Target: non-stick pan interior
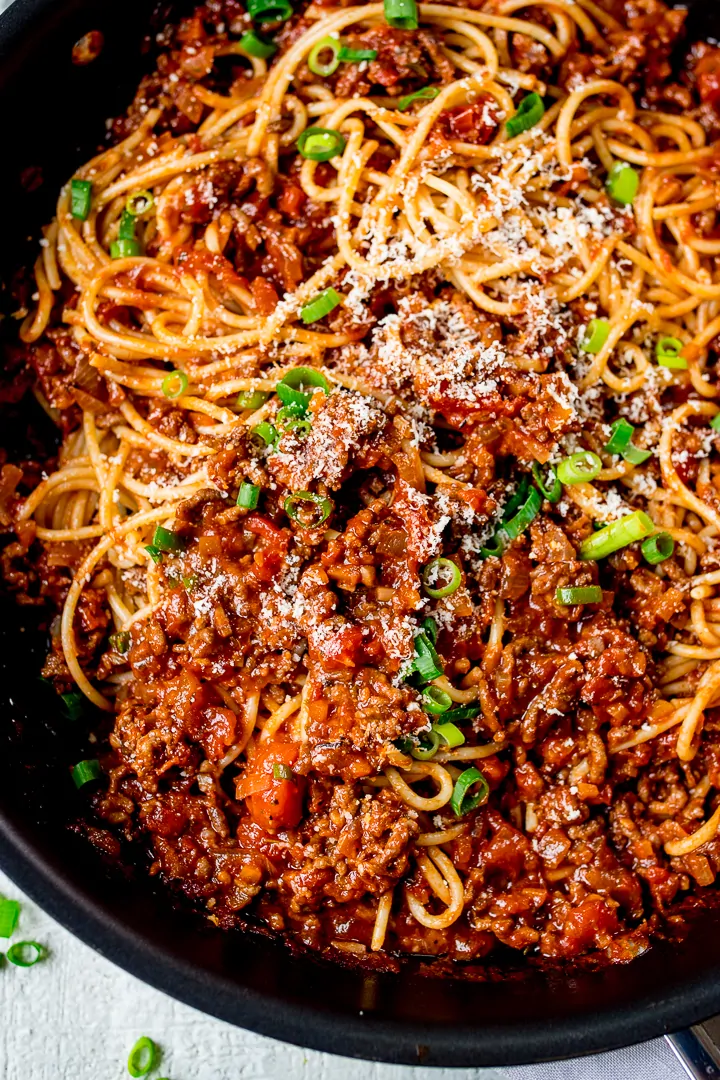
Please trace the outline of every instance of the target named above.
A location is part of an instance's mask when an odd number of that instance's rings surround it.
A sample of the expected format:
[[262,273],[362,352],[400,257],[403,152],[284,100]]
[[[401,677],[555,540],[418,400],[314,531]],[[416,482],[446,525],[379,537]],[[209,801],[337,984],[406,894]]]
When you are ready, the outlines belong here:
[[[144,879],[111,872],[89,845],[67,827],[81,807],[68,779],[67,766],[86,748],[84,728],[61,717],[55,698],[37,678],[46,644],[41,613],[0,598],[0,865],[41,905],[83,939],[138,976],[201,1009],[269,1035],[332,1052],[386,1061],[440,1065],[509,1064],[611,1048],[676,1028],[720,1010],[720,912],[704,915],[681,946],[659,945],[633,964],[593,974],[528,973],[527,978],[475,983],[429,978],[407,972],[398,976],[363,974],[292,956],[283,947],[247,934],[224,934],[174,907]],[[123,110],[150,58],[142,53],[153,5],[151,0],[18,0],[0,20],[0,205],[3,209],[0,279],[32,257],[40,223],[52,216],[54,196],[63,180],[103,142],[106,118]],[[89,30],[102,30],[106,45],[96,62],[80,68],[71,63],[71,46]],[[693,36],[720,35],[720,5],[701,0],[692,16]],[[0,445],[24,446],[26,416],[3,413]]]

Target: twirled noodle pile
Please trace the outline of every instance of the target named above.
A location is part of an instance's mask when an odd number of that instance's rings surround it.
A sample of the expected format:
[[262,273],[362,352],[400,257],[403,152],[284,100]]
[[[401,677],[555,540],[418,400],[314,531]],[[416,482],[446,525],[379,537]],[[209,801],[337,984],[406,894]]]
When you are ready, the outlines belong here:
[[[72,217],[70,185],[63,187],[36,266],[37,306],[22,324],[22,341],[33,344],[44,334],[65,277],[78,293],[62,312],[79,350],[109,385],[123,390],[118,406],[123,421],[101,430],[92,411],[64,442],[57,470],[40,484],[20,509],[20,521],[34,520],[41,543],[94,541],[75,576],[62,615],[62,643],[68,667],[82,692],[99,708],[112,711],[114,684],[94,687],[78,661],[73,619],[86,583],[101,580],[117,631],[125,631],[152,611],[162,595],[158,571],[145,550],[156,524],[171,525],[178,502],[209,486],[208,459],[234,429],[254,427],[268,415],[268,405],[238,412],[233,403],[238,392],[272,391],[282,375],[300,362],[320,367],[357,337],[303,325],[299,309],[333,283],[347,306],[358,307],[378,283],[404,281],[434,269],[492,318],[589,301],[611,327],[603,347],[586,361],[577,383],[579,399],[625,395],[675,380],[689,383],[690,398],[661,419],[658,449],[662,483],[648,486],[639,467],[607,459],[597,481],[568,487],[565,495],[601,523],[614,517],[603,498],[603,485],[616,481],[629,499],[644,500],[652,519],[680,545],[691,603],[689,625],[670,645],[663,669],[663,693],[651,720],[613,750],[626,750],[678,726],[677,756],[691,761],[705,709],[720,703],[720,570],[702,571],[701,561],[720,535],[720,519],[709,458],[702,462],[694,490],[681,480],[673,457],[689,425],[714,417],[719,386],[708,363],[709,346],[720,330],[719,240],[695,235],[690,216],[717,208],[717,187],[704,130],[694,118],[639,107],[628,90],[613,79],[591,78],[569,93],[510,66],[507,36],[517,33],[543,45],[555,61],[582,40],[602,55],[618,22],[591,0],[507,0],[486,12],[437,3],[419,4],[420,23],[441,32],[456,78],[410,112],[373,97],[336,98],[328,87],[313,84],[294,94],[293,80],[314,46],[328,36],[384,25],[383,4],[307,9],[308,26],[273,64],[250,57],[257,92],[251,97],[224,96],[196,85],[194,94],[211,111],[193,137],[153,134],[161,111],[150,108],[133,134],[79,168],[75,178],[92,181],[93,201],[87,221]],[[258,313],[252,292],[242,283],[214,275],[203,260],[173,261],[192,234],[176,213],[186,190],[212,164],[260,159],[272,176],[309,124],[340,131],[347,142],[331,163],[335,179],[319,184],[316,161],[304,160],[298,177],[308,199],[325,205],[335,227],[335,246],[322,265],[267,316]],[[497,752],[497,744],[450,751],[430,763],[389,769],[376,783],[389,784],[407,805],[431,813],[448,804],[459,762]],[[435,916],[411,895],[411,914],[426,927],[447,927],[463,911],[463,882],[442,847],[459,829],[422,834],[419,867],[445,910]],[[498,126],[485,146],[450,139],[444,155],[433,150],[430,134],[445,109],[485,99]],[[144,418],[142,402],[161,398],[169,364],[188,378],[175,406],[193,416],[198,442],[167,436]],[[258,697],[244,708],[243,739],[226,755],[225,765],[241,753],[259,726],[260,740],[302,721],[304,691],[297,685],[285,705],[269,713]],[[148,189],[155,206],[139,223],[141,245],[155,254],[113,259],[109,253],[129,194]],[[633,210],[606,211],[603,190],[589,180],[620,161],[639,167],[640,183]],[[504,122],[515,110],[519,91],[536,92],[552,103],[534,128],[510,138]],[[682,340],[688,372],[663,372],[649,359],[647,343],[657,334]],[[225,211],[210,222],[194,250],[221,255],[234,221]],[[460,483],[447,472],[460,454],[424,454],[424,478],[437,485]],[[720,809],[692,835],[665,845],[669,855],[688,854],[716,834]],[[387,401],[390,396],[333,360],[331,381]],[[150,483],[137,475],[135,449],[154,453],[164,462],[164,475]],[[379,903],[372,948],[382,948],[392,900],[387,893]],[[123,573],[133,567],[145,572],[144,592],[126,591]],[[397,151],[393,167],[381,172],[371,161],[383,145]],[[503,603],[499,601],[487,649],[503,640]],[[438,789],[434,797],[419,796],[411,785],[430,777]],[[460,693],[478,696],[478,680],[471,670]],[[538,359],[526,359],[527,371],[544,370]],[[557,190],[561,180],[572,186],[573,198]],[[575,780],[588,771],[588,762],[574,770]]]

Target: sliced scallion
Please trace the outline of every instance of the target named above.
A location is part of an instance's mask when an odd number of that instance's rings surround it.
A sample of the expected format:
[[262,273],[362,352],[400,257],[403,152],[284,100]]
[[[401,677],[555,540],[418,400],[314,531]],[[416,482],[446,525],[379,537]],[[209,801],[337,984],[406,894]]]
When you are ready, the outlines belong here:
[[256,508],[258,504],[260,493],[260,486],[244,481],[240,486],[237,498],[237,506],[251,510]]
[[641,551],[646,561],[652,565],[656,565],[670,558],[674,552],[675,546],[675,542],[672,536],[666,532],[660,532],[644,540],[641,545]]
[[582,542],[579,552],[580,559],[599,560],[632,543],[645,538],[655,531],[655,525],[646,513],[642,511],[636,511],[627,515],[623,518],[604,527]]
[[333,287],[328,287],[318,294],[314,299],[303,305],[300,311],[301,317],[303,321],[306,325],[314,322],[324,317],[342,302],[342,298]]
[[545,112],[545,108],[541,97],[536,92],[532,92],[522,99],[519,104],[516,113],[507,120],[505,125],[508,135],[512,138],[534,127],[542,118]]
[[418,11],[415,0],[384,0],[384,12],[386,21],[389,26],[402,29],[417,29],[419,25]]
[[16,928],[20,912],[20,905],[18,901],[0,897],[0,938],[7,938],[11,937]]
[[346,141],[342,134],[336,130],[313,126],[304,130],[298,138],[296,145],[301,156],[307,159],[319,162],[327,161],[342,154],[345,148]]
[[397,103],[397,111],[404,111],[414,102],[418,100],[433,100],[439,95],[440,89],[436,87],[428,86],[400,98]]
[[598,455],[591,451],[581,451],[571,455],[560,462],[557,467],[557,475],[562,484],[571,485],[594,480],[599,474],[602,468],[602,462]]
[[579,605],[593,603],[598,603],[602,601],[602,589],[598,586],[585,586],[583,587],[559,587],[556,591],[556,601],[562,605]]
[[688,368],[688,361],[680,354],[685,345],[680,339],[668,336],[665,336],[658,340],[655,348],[655,352],[658,365],[671,369],[684,370]]
[[[489,794],[489,787],[483,774],[474,766],[463,771],[456,780],[450,800],[450,806],[457,817],[462,817],[486,801]],[[474,794],[472,788],[476,788]]]
[[236,400],[236,408],[243,411],[255,411],[261,407],[270,397],[270,393],[265,391],[255,390],[257,391],[242,391],[238,396]]
[[184,546],[184,542],[181,536],[174,531],[158,525],[155,530],[153,537],[152,546],[162,552],[175,552],[181,550]]
[[553,503],[558,502],[562,495],[562,485],[558,477],[555,469],[552,465],[548,466],[543,477],[540,464],[535,460],[532,465],[532,470],[534,481],[544,498]]
[[587,325],[584,337],[580,343],[580,349],[586,352],[593,354],[599,353],[607,340],[610,332],[610,324],[606,319],[596,318],[591,320]]
[[119,239],[111,243],[110,250],[112,260],[135,257],[140,256],[140,243],[135,239]]
[[247,11],[253,21],[263,23],[285,21],[291,17],[293,10],[288,0],[247,0]]
[[289,518],[303,528],[316,528],[325,522],[332,510],[332,504],[330,500],[319,495],[306,491],[298,491],[287,497],[284,501],[284,509]]
[[[341,47],[338,39],[329,36],[316,43],[309,53],[307,62],[309,70],[314,74],[323,77],[328,77],[336,71],[340,64],[340,55]],[[322,54],[330,52],[330,57],[323,62]]]
[[377,50],[373,49],[355,49],[345,46],[341,46],[339,53],[339,58],[341,62],[354,62],[371,61],[376,59],[378,54]]
[[128,1074],[136,1080],[146,1076],[154,1067],[157,1056],[157,1046],[149,1037],[144,1036],[138,1039],[130,1052],[127,1063]]
[[294,778],[293,770],[285,764],[279,763],[275,763],[273,766],[273,778],[276,780],[288,780],[292,781]]
[[43,959],[47,954],[47,949],[41,944],[35,941],[21,941],[12,945],[8,950],[6,954],[7,960],[15,966],[27,968],[32,966]]
[[239,43],[240,47],[247,55],[262,59],[266,59],[273,55],[277,50],[277,46],[272,42],[267,40],[260,34],[252,29],[241,36]]
[[72,779],[75,785],[78,789],[91,782],[99,780],[102,775],[102,770],[98,759],[88,759],[78,762],[73,768],[71,774]]
[[423,587],[428,596],[434,599],[439,599],[452,594],[458,589],[462,581],[462,574],[458,566],[451,559],[439,557],[427,564],[422,573]]
[[84,221],[88,218],[91,206],[92,192],[92,182],[79,179],[73,179],[71,182],[71,213],[72,217]]
[[257,450],[274,449],[280,437],[279,433],[272,423],[263,421],[251,429],[250,437]]
[[608,175],[606,182],[607,191],[614,200],[627,206],[632,203],[637,193],[639,185],[639,175],[631,166],[623,162],[616,162],[612,167]]
[[424,710],[433,714],[439,715],[448,711],[452,705],[452,700],[446,692],[435,686],[430,685],[424,689],[422,695],[422,706]]
[[450,748],[454,748],[465,743],[465,736],[453,722],[444,720],[443,723],[434,725],[434,729],[444,743]]
[[189,382],[187,375],[181,371],[174,370],[166,375],[161,384],[162,392],[166,398],[173,400],[183,395],[187,389]]

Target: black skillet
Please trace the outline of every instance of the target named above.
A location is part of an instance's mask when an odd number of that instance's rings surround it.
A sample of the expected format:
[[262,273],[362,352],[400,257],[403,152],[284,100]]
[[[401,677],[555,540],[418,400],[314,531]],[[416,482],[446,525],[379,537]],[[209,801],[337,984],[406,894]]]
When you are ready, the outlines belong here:
[[[682,945],[660,944],[634,963],[593,974],[529,973],[526,978],[478,983],[430,978],[408,971],[396,976],[364,974],[290,955],[285,948],[251,934],[215,932],[196,916],[177,909],[145,879],[110,872],[89,845],[66,827],[82,810],[66,768],[87,750],[85,727],[62,718],[53,695],[37,680],[46,642],[35,612],[0,597],[0,866],[48,913],[105,956],[147,982],[207,1013],[275,1038],[334,1053],[393,1063],[462,1066],[528,1063],[610,1049],[683,1028],[720,1011],[720,910],[703,915]],[[34,258],[38,225],[52,216],[54,194],[76,165],[89,158],[103,138],[105,118],[124,111],[146,63],[139,48],[154,4],[150,0],[16,0],[0,22],[0,274]],[[82,68],[71,64],[72,44],[91,29],[103,32],[106,45],[96,61]],[[695,38],[720,33],[720,5],[700,0],[692,17]],[[8,446],[24,440],[24,421],[4,414],[0,443]]]

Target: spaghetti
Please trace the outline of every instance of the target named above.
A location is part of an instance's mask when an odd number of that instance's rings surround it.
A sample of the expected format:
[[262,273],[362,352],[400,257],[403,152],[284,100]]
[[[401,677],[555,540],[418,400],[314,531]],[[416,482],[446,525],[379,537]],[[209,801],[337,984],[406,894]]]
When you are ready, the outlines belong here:
[[31,490],[17,465],[2,475],[17,538],[4,552],[5,577],[32,597],[59,582],[63,605],[46,671],[60,691],[112,716],[112,730],[100,753],[103,780],[87,769],[95,814],[130,837],[151,837],[155,870],[180,884],[218,925],[235,926],[244,910],[313,948],[355,957],[428,952],[464,961],[484,956],[496,943],[562,960],[590,954],[621,962],[644,950],[668,906],[713,884],[720,862],[717,735],[720,700],[720,489],[716,352],[720,306],[715,82],[720,52],[703,44],[675,81],[668,59],[684,18],[653,0],[621,14],[591,0],[501,0],[483,4],[410,3],[411,29],[395,27],[393,0],[336,8],[313,4],[259,30],[235,0],[207,5],[167,33],[166,48],[111,142],[63,187],[19,312],[21,344],[38,402],[65,432],[56,466]]

